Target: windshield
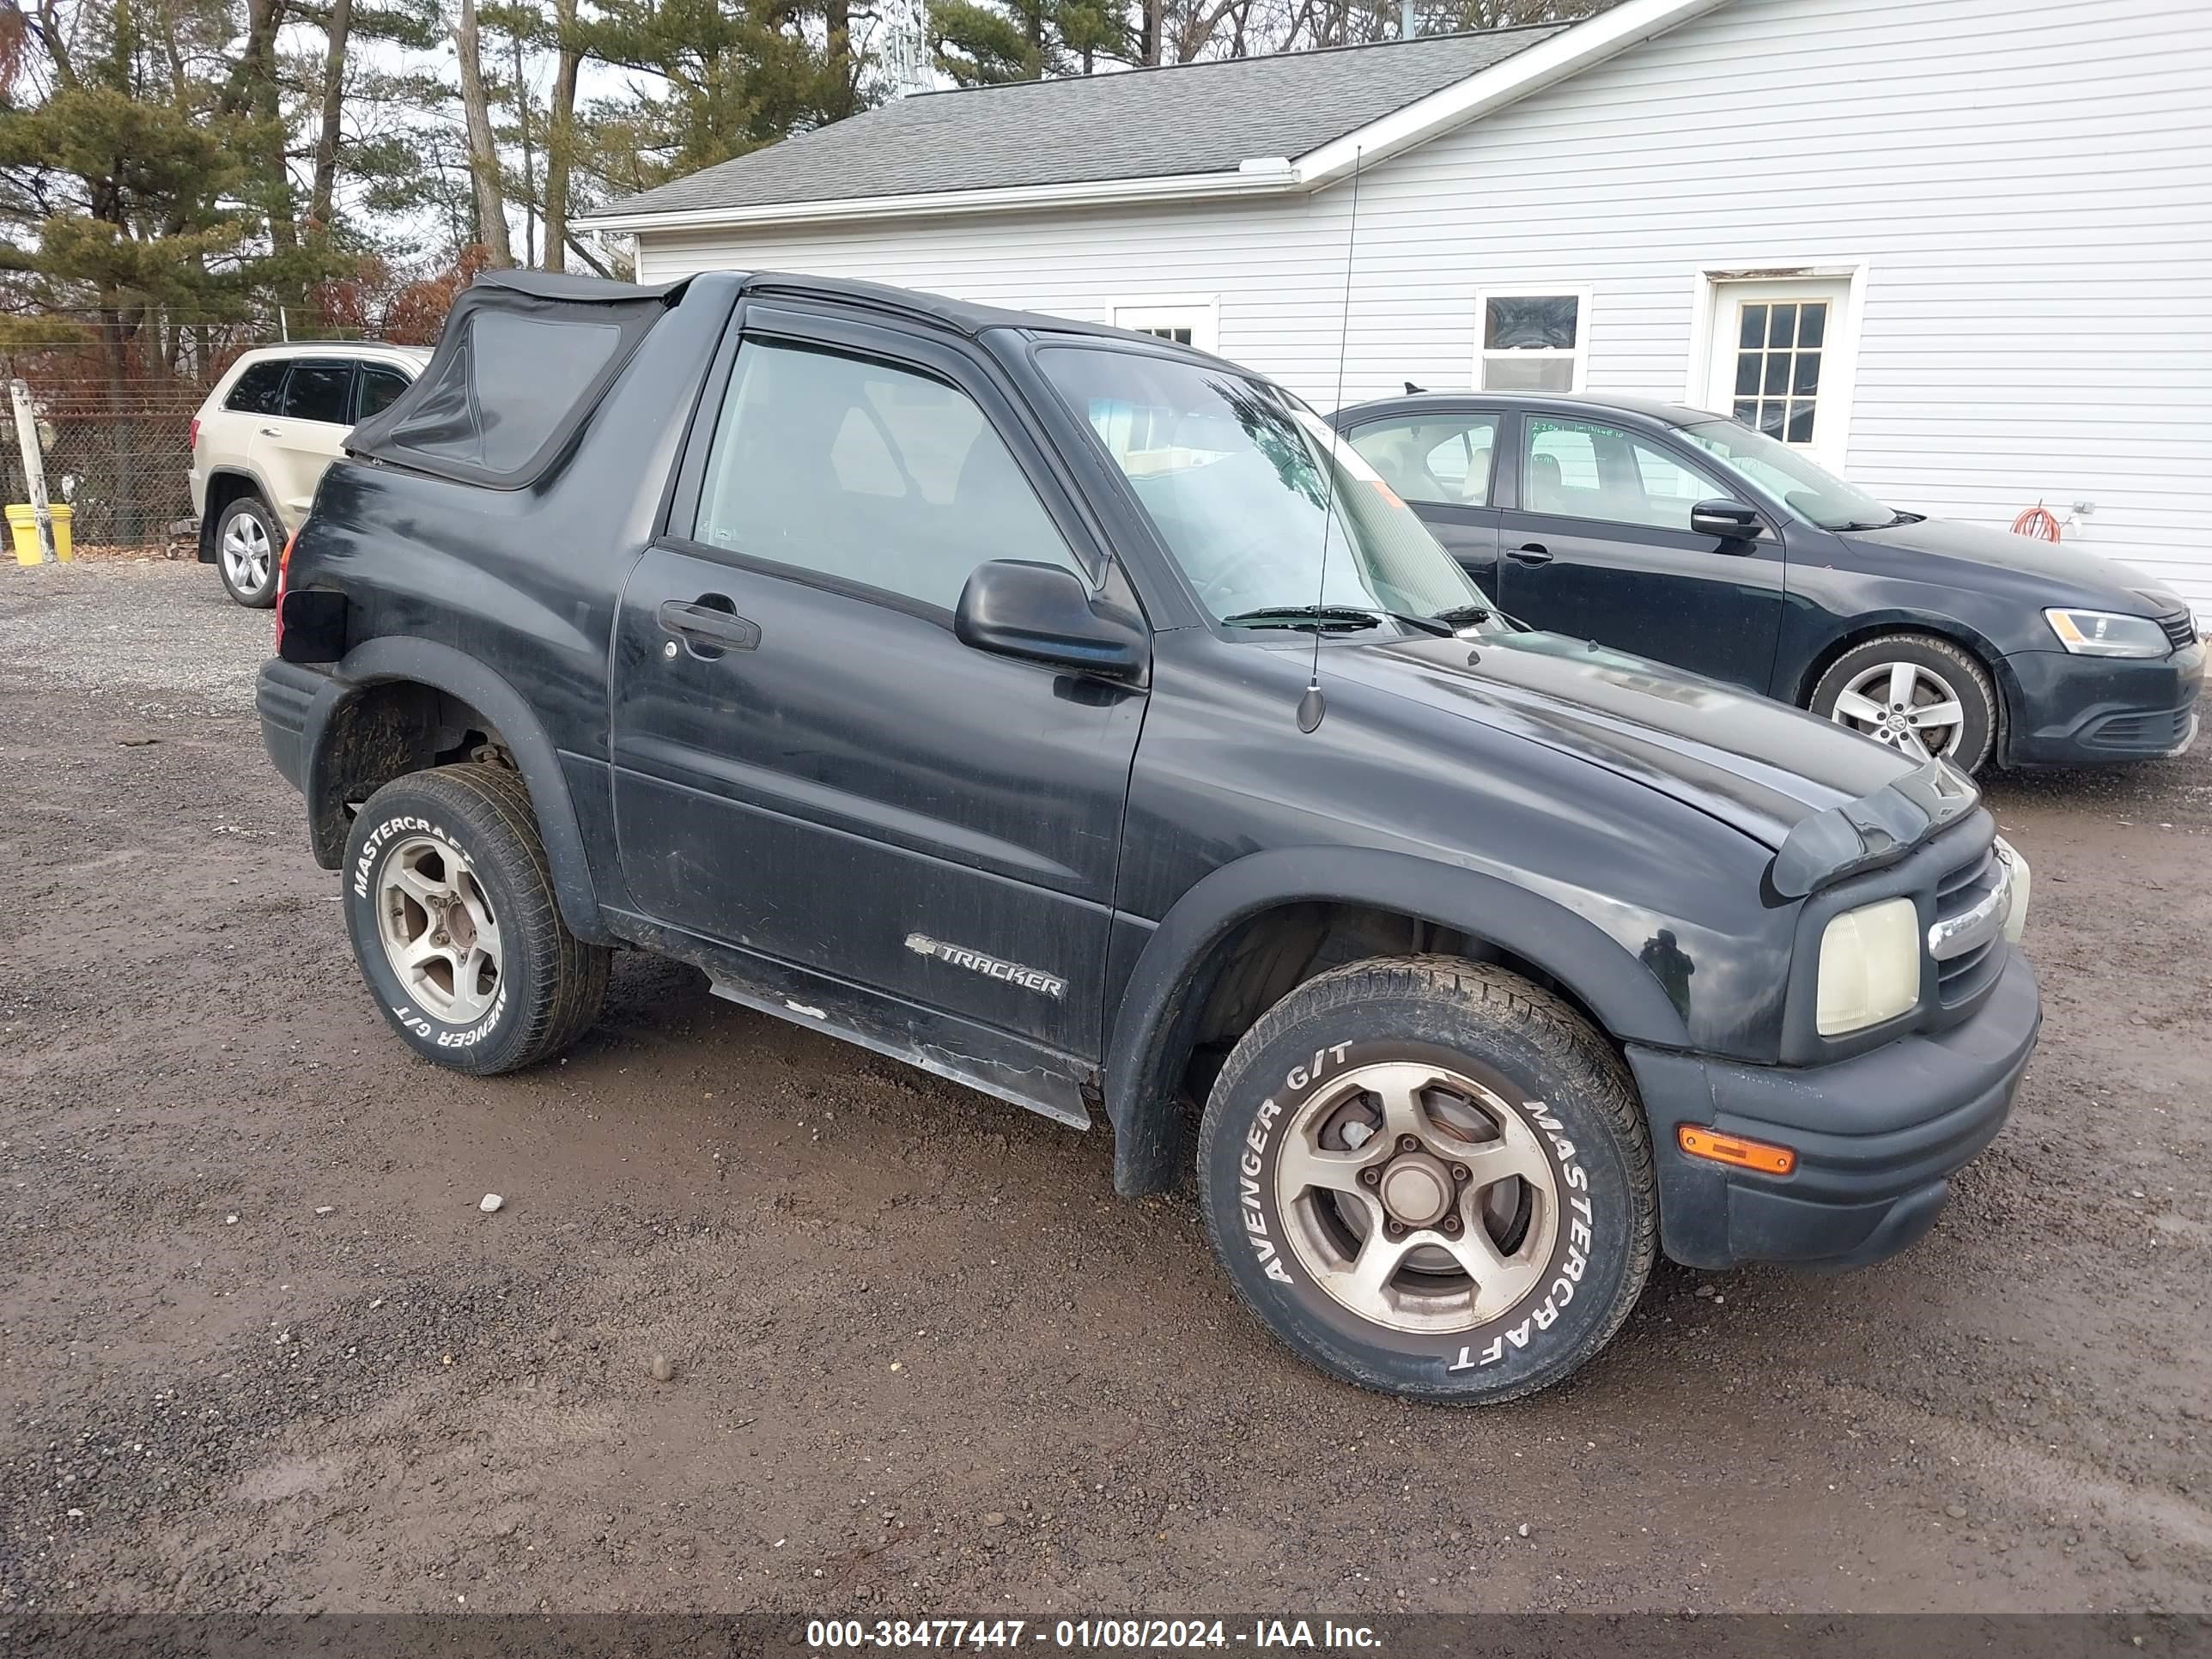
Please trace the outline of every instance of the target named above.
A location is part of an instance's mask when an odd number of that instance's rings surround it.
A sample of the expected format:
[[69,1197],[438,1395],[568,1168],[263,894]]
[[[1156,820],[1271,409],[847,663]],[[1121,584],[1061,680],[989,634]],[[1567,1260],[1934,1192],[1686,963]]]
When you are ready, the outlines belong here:
[[1733,421],[1717,420],[1681,428],[1684,435],[1726,463],[1733,471],[1782,501],[1801,517],[1826,530],[1835,531],[1879,527],[1899,521],[1902,514],[1820,467],[1802,453],[1760,431]]
[[[1205,607],[1216,620],[1285,626],[1280,611],[1310,613],[1316,605],[1355,614],[1320,619],[1340,627],[1395,614],[1422,619],[1487,609],[1487,599],[1378,475],[1310,410],[1286,393],[1219,367],[1092,348],[1050,348],[1038,354],[1041,365],[1124,476]],[[1324,525],[1328,534],[1325,585],[1322,582]]]

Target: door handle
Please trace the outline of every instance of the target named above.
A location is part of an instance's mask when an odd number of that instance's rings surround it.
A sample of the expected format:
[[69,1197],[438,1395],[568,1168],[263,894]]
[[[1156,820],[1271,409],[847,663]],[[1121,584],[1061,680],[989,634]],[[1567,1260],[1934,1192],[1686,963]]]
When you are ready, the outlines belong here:
[[1550,562],[1554,556],[1541,544],[1529,543],[1509,552],[1508,557],[1524,565],[1537,566]]
[[264,426],[258,428],[259,435],[279,437],[283,435],[282,429],[275,427]]
[[697,648],[751,650],[758,647],[762,631],[756,623],[734,613],[726,595],[708,593],[692,602],[669,600],[660,603],[656,613],[660,629],[683,638]]

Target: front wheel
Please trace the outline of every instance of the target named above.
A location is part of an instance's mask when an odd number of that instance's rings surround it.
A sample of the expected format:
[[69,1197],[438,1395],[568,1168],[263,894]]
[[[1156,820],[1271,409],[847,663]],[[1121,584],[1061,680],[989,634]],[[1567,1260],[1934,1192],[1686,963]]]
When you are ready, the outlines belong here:
[[1896,634],[1863,642],[1841,654],[1820,678],[1809,700],[1810,710],[1899,750],[1916,761],[1941,756],[1970,775],[1985,765],[1994,750],[1997,723],[1996,694],[1988,673],[1970,653],[1947,641],[1921,634]]
[[547,860],[522,777],[502,768],[468,763],[405,775],[376,791],[362,809],[349,836],[342,896],[356,962],[386,1021],[419,1054],[450,1068],[482,1076],[507,1072],[552,1057],[568,1047],[595,1020],[605,997],[610,952],[574,938],[559,915]]
[[1211,1093],[1199,1139],[1199,1194],[1210,1238],[1242,1298],[1279,1338],[1306,1360],[1347,1381],[1389,1393],[1446,1403],[1494,1403],[1528,1394],[1567,1376],[1609,1343],[1639,1296],[1656,1251],[1657,1198],[1649,1131],[1622,1065],[1601,1036],[1565,1003],[1506,969],[1450,957],[1403,957],[1356,963],[1307,981],[1269,1011],[1237,1044]]

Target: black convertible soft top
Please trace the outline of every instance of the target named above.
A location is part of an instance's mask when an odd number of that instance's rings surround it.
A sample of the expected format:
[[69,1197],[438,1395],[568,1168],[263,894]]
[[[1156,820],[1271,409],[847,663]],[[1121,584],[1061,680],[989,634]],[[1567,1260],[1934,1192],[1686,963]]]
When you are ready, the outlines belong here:
[[356,426],[345,442],[350,453],[493,489],[517,489],[532,483],[567,445],[655,321],[680,299],[685,283],[647,287],[583,276],[515,270],[483,272],[457,298],[428,367],[413,385],[386,410]]

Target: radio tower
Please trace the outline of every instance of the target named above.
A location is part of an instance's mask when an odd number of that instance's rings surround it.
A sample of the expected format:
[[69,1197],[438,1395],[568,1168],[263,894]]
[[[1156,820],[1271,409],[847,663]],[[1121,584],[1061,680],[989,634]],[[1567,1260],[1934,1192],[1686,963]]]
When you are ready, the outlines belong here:
[[896,98],[933,90],[936,84],[928,23],[927,0],[885,0],[881,15],[884,45],[879,62],[891,96]]

